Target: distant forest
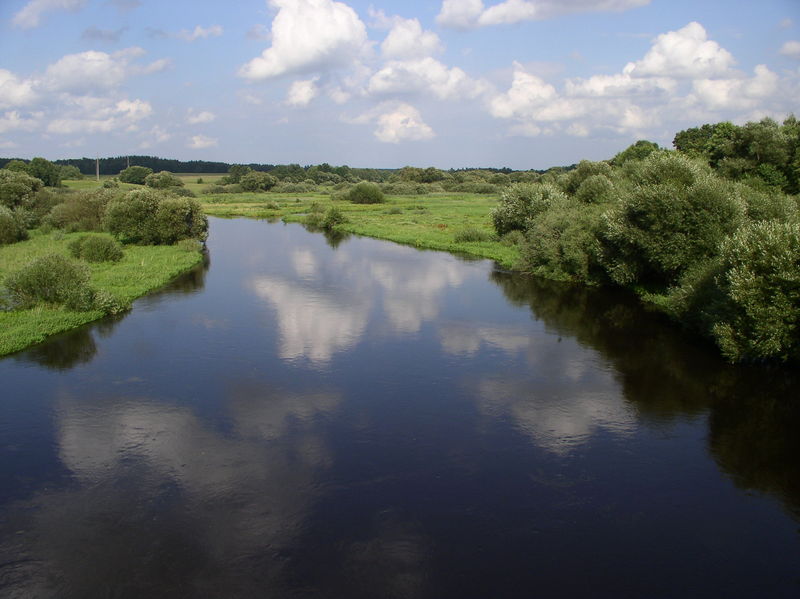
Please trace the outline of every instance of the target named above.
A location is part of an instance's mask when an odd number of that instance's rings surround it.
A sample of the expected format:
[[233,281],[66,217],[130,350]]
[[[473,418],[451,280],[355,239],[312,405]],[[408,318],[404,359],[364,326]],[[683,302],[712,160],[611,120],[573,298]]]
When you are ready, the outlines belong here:
[[[195,160],[185,161],[148,156],[132,155],[98,159],[100,175],[116,175],[129,166],[142,166],[150,168],[155,172],[166,171],[177,173],[227,173],[234,163]],[[347,166],[333,166],[327,164],[317,165],[315,169],[339,175],[344,178],[354,178],[371,181],[382,181],[399,169],[384,169],[354,168]],[[271,172],[283,179],[287,175],[291,178],[291,174],[300,175],[311,168],[311,164],[304,167],[297,164],[282,165],[251,163],[244,165],[255,171]],[[61,165],[71,165],[77,167],[82,174],[90,176],[96,173],[96,159],[84,157],[56,160],[52,162]],[[473,168],[451,169],[452,172],[479,170],[505,174],[516,172],[504,166],[503,168]],[[0,169],[13,160],[23,160],[15,158],[0,158]]]

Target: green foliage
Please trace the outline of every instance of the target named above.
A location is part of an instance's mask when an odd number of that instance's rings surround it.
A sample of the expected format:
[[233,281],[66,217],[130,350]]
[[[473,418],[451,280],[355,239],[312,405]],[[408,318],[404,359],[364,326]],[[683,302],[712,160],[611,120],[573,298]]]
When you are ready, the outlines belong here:
[[243,176],[251,172],[250,167],[243,165],[231,165],[228,171],[228,175],[223,178],[223,184],[238,184]]
[[563,186],[563,190],[568,194],[572,195],[576,193],[583,183],[590,177],[602,176],[609,178],[612,172],[612,167],[606,162],[593,162],[586,160],[582,160],[577,167],[568,173],[565,178]]
[[203,240],[207,237],[208,221],[196,200],[190,198],[176,197],[150,190],[135,190],[109,203],[106,212],[105,227],[122,242],[147,245],[172,244],[180,240],[193,238]]
[[131,166],[119,172],[119,180],[124,183],[144,185],[146,183],[146,179],[149,175],[153,174],[153,170],[150,168],[142,166]]
[[742,221],[744,206],[733,185],[707,172],[690,159],[676,153],[655,153],[638,164],[629,174],[636,184],[624,193],[617,208],[605,215],[605,228],[601,237],[608,273],[615,282],[622,285],[637,283],[660,286],[674,285],[682,273],[694,264],[715,255],[722,239],[734,232]]
[[203,240],[207,239],[208,221],[198,202],[194,199],[181,197],[166,197],[159,202],[154,217],[154,221],[156,237],[153,243],[171,245],[181,240],[188,239],[196,239]]
[[33,261],[18,271],[6,277],[5,285],[15,306],[22,308],[28,308],[40,303],[62,305],[71,310],[83,311],[92,310],[94,303],[94,291],[89,285],[90,271],[84,266],[71,261],[60,254],[49,254]]
[[23,201],[41,189],[43,185],[42,181],[29,175],[25,172],[14,170],[4,169],[0,169],[0,204],[9,208],[13,208],[23,203]]
[[239,182],[243,190],[252,192],[257,191],[267,191],[273,188],[278,182],[276,178],[264,172],[250,171],[240,177]]
[[586,204],[593,204],[606,203],[614,199],[615,189],[614,185],[610,178],[604,174],[597,174],[586,177],[575,192],[575,198],[579,201]]
[[769,221],[746,225],[723,243],[721,248],[722,270],[720,285],[728,301],[728,313],[713,326],[713,333],[724,354],[732,360],[774,358],[786,360],[800,358],[800,226],[796,223],[782,223]]
[[347,194],[347,198],[350,202],[358,204],[372,204],[385,202],[385,197],[379,186],[373,183],[365,182],[361,182],[354,186]]
[[744,202],[748,219],[754,222],[772,220],[783,222],[787,222],[795,218],[798,213],[798,205],[791,197],[773,190],[761,190],[745,185],[740,185],[737,190]]
[[73,257],[86,260],[88,262],[96,263],[103,262],[116,262],[122,259],[124,253],[120,244],[114,239],[106,235],[83,235],[71,241],[68,245],[69,250]]
[[116,179],[105,179],[107,180],[103,181],[102,187],[105,189],[116,189],[120,187],[120,182]]
[[84,176],[81,172],[76,166],[72,165],[60,165],[59,167],[61,180],[80,180],[84,178]]
[[116,195],[111,191],[104,189],[87,192],[81,192],[69,195],[63,202],[54,206],[49,214],[41,220],[50,227],[60,229],[66,232],[89,231],[103,231],[103,221],[107,205]]
[[347,220],[343,212],[337,206],[330,206],[326,212],[321,222],[322,227],[327,230],[332,230],[337,226],[346,223]]
[[58,187],[61,183],[61,171],[59,166],[41,157],[35,157],[27,164],[26,171],[30,176],[40,179],[46,187]]
[[467,227],[456,232],[454,236],[454,241],[457,243],[480,242],[492,241],[492,234],[476,227]]
[[603,279],[598,238],[603,225],[603,207],[594,205],[589,206],[565,199],[561,199],[553,204],[531,224],[521,245],[521,263],[527,270],[557,280],[572,280],[586,282],[596,282]]
[[611,164],[617,166],[621,166],[626,163],[632,161],[638,161],[646,158],[654,152],[660,150],[659,144],[645,140],[639,140],[618,154],[611,160]]
[[155,189],[166,189],[184,186],[184,182],[178,177],[167,171],[160,171],[162,172],[149,174],[145,178],[145,186]]
[[565,199],[564,193],[555,185],[548,183],[520,183],[511,185],[507,190],[502,193],[499,203],[492,211],[491,215],[496,232],[501,236],[513,230],[524,230],[528,228],[535,217],[547,210],[553,201],[559,201]]
[[4,206],[0,205],[0,245],[15,243],[27,238],[27,231],[20,218],[15,212]]

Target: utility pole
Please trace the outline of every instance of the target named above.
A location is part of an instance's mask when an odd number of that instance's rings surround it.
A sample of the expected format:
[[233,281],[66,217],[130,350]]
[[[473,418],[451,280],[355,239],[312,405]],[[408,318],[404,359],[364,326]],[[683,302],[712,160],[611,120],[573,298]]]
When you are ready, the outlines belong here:
[[100,180],[99,158],[100,157],[96,157],[96,179],[98,183]]

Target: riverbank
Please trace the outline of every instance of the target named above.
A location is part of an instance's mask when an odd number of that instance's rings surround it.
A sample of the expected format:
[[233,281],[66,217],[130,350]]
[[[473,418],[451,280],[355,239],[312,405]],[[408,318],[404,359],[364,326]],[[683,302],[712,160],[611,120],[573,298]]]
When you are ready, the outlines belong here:
[[[304,222],[307,216],[316,209],[324,211],[334,204],[344,215],[348,222],[336,227],[340,231],[387,240],[420,248],[453,252],[494,260],[503,268],[512,269],[516,264],[520,254],[515,246],[505,245],[497,240],[489,213],[497,202],[497,196],[482,194],[447,193],[406,196],[388,196],[385,204],[355,204],[345,201],[333,201],[329,195],[316,193],[283,195],[258,193],[235,194],[203,195],[198,197],[207,215],[223,217],[245,217],[267,219],[281,219],[287,222]],[[466,229],[475,229],[485,234],[489,241],[456,241],[456,234]]]
[[[120,262],[89,264],[92,286],[111,294],[123,305],[130,305],[132,301],[166,284],[202,261],[202,253],[198,251],[188,251],[182,246],[125,246],[125,254]],[[79,312],[41,305],[30,309],[0,313],[0,356],[12,353],[44,340],[48,336],[75,328],[103,317],[104,313],[98,310]],[[68,243],[82,234],[43,233],[33,230],[30,240],[0,247],[0,281],[32,260],[47,254],[56,253],[69,256]]]

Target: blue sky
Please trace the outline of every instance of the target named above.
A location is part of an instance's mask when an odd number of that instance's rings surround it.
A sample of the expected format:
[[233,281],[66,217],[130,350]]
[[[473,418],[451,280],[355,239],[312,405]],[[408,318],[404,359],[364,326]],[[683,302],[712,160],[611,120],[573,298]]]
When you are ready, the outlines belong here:
[[235,2],[120,0],[1,0],[0,13],[0,155],[51,158],[137,154],[234,162],[346,164],[365,167],[436,166],[442,168],[473,166],[538,168],[609,157],[639,138],[669,146],[675,131],[707,122],[752,120],[800,113],[800,0],[448,0],[428,1],[239,0]]

